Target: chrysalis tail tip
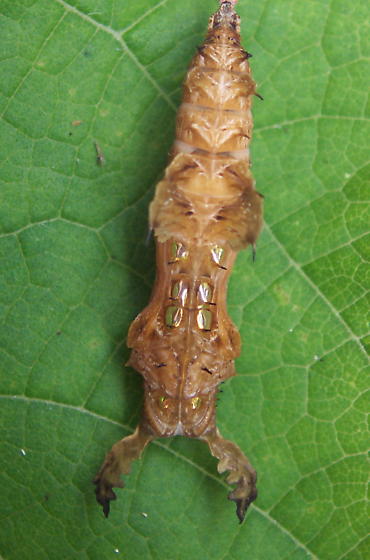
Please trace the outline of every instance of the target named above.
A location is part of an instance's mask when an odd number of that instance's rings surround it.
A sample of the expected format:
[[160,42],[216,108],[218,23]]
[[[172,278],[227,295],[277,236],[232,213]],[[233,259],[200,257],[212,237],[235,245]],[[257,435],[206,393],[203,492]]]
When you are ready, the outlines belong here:
[[245,518],[248,509],[250,505],[257,497],[257,490],[258,489],[254,488],[250,495],[246,498],[236,498],[229,494],[228,498],[236,503],[236,514],[238,518],[240,524],[242,524]]
[[115,493],[112,489],[112,485],[108,484],[104,484],[104,480],[103,482],[99,474],[93,479],[92,483],[96,486],[95,490],[96,500],[102,507],[105,518],[108,518],[110,511],[110,501],[115,500],[117,497]]

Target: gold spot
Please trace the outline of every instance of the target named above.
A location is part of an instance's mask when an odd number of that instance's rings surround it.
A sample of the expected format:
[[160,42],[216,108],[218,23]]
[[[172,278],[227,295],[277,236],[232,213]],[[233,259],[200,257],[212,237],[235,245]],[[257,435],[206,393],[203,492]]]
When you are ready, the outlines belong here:
[[173,283],[171,291],[171,296],[172,298],[181,300],[182,307],[183,305],[184,307],[187,298],[187,294],[188,290],[187,285],[181,280]]
[[225,253],[223,248],[219,246],[214,246],[211,251],[211,255],[213,260],[217,265],[221,266],[221,264],[224,259],[224,253]]
[[170,256],[172,261],[177,261],[181,259],[184,259],[188,257],[188,252],[185,248],[183,244],[179,242],[174,242],[171,244],[170,251]]
[[191,405],[194,410],[200,407],[201,403],[201,398],[199,397],[195,397],[191,399]]
[[180,290],[181,282],[175,282],[172,287],[171,294],[172,297],[177,299],[180,292]]
[[200,309],[197,314],[197,322],[199,329],[206,330],[210,330],[212,325],[212,313],[210,310],[204,309]]
[[169,407],[169,399],[168,399],[164,396],[160,396],[158,400],[161,408],[166,409]]
[[206,282],[201,282],[199,286],[198,293],[199,300],[203,303],[210,303],[212,300],[213,291],[211,285]]
[[172,327],[178,327],[181,321],[183,314],[183,309],[176,306],[170,306],[166,308],[165,318],[165,322],[167,326]]

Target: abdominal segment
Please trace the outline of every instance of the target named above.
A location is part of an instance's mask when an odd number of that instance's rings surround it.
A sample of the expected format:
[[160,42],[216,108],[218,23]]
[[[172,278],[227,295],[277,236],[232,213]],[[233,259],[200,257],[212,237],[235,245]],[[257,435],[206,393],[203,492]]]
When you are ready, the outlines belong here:
[[237,445],[221,437],[216,425],[216,397],[219,384],[235,374],[234,361],[240,352],[240,336],[227,313],[226,304],[227,283],[238,251],[250,245],[254,248],[262,223],[262,196],[256,191],[250,169],[249,146],[253,126],[251,114],[252,97],[255,93],[255,84],[251,77],[248,55],[240,45],[239,18],[234,10],[234,2],[221,1],[219,10],[210,18],[207,37],[192,62],[185,80],[183,101],[177,116],[176,137],[164,176],[157,186],[149,211],[149,222],[155,236],[157,272],[150,302],[134,321],[129,329],[127,343],[132,350],[128,364],[137,370],[144,378],[144,403],[142,420],[134,433],[113,446],[95,480],[97,498],[107,516],[109,509],[109,502],[116,497],[111,487],[123,485],[119,475],[128,473],[132,462],[152,438],[178,435],[199,438],[209,445],[211,453],[219,459],[219,472],[229,471],[227,481],[237,486],[228,497],[236,502],[238,518],[242,521],[248,506],[256,497],[256,473]]
[[231,249],[216,245],[201,247],[173,240],[157,244],[157,277],[151,301],[146,309],[136,318],[129,331],[128,344],[133,350],[129,363],[145,377],[145,393],[144,416],[156,435],[184,435],[196,438],[214,423],[215,396],[218,384],[234,374],[234,359],[240,351],[240,340],[238,332],[226,313],[225,288],[235,255]]

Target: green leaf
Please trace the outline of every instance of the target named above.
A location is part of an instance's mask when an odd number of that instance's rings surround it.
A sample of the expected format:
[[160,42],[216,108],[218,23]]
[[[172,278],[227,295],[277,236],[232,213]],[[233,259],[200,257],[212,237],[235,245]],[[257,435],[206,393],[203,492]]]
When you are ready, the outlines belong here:
[[[250,252],[240,253],[230,285],[229,309],[242,334],[243,350],[237,362],[238,376],[227,382],[218,407],[218,424],[223,434],[239,444],[257,469],[259,496],[240,527],[213,458],[201,442],[177,438],[153,442],[135,465],[107,521],[95,501],[92,480],[111,444],[133,430],[141,413],[142,387],[140,375],[123,366],[129,355],[124,341],[130,322],[148,301],[154,274],[154,247],[146,244],[147,213],[154,187],[166,164],[184,72],[217,4],[214,0],[135,0],[2,0],[1,5],[1,68],[0,303],[2,322],[0,330],[1,448],[0,552],[5,560],[38,559],[219,560],[223,559],[358,560],[368,558],[366,517],[367,379],[369,255],[369,216],[368,115],[369,37],[364,23],[369,17],[368,4],[362,0],[256,2],[239,0],[244,46],[253,53],[252,68],[265,102],[254,102],[253,170],[259,190],[265,194],[265,229],[258,243],[257,262],[252,266]],[[104,153],[105,166],[97,166],[94,141]]]

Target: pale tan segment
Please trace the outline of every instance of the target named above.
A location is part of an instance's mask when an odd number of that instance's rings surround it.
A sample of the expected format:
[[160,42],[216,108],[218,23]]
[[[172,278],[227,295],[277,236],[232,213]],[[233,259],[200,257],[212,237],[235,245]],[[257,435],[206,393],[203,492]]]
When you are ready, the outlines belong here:
[[249,55],[241,48],[239,18],[234,9],[234,2],[220,2],[220,8],[210,19],[207,37],[192,62],[185,80],[183,102],[178,112],[175,139],[169,164],[157,188],[149,213],[150,226],[156,237],[157,273],[150,302],[133,322],[129,330],[127,342],[132,351],[128,364],[137,370],[144,378],[144,403],[142,421],[135,433],[113,446],[95,480],[97,498],[107,516],[109,509],[109,501],[115,498],[112,486],[122,486],[119,474],[127,474],[131,463],[151,439],[176,435],[198,438],[207,442],[213,455],[219,459],[219,472],[229,471],[227,481],[237,486],[228,497],[236,502],[238,518],[242,521],[248,506],[256,497],[256,473],[237,445],[222,438],[216,427],[216,397],[219,384],[235,374],[234,361],[240,352],[240,336],[227,313],[226,304],[227,283],[238,251],[249,245],[254,246],[262,225],[262,196],[256,191],[250,170],[249,145],[252,134],[251,104],[255,89],[248,61]]

